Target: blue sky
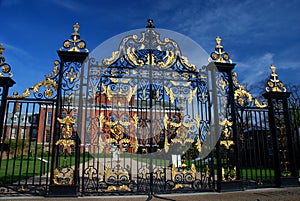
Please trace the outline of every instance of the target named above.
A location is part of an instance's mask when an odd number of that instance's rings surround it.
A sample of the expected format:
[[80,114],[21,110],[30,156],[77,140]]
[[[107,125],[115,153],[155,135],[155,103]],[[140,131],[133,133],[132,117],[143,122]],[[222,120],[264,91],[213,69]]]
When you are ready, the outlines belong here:
[[11,65],[14,74],[13,78],[17,83],[10,92],[17,91],[21,92],[25,89],[44,79],[44,75],[51,72],[54,60],[58,58],[56,52],[62,45],[63,41],[69,38],[73,31],[72,27],[77,21],[81,27],[79,31],[82,39],[86,41],[88,49],[91,51],[101,43],[118,34],[134,29],[145,28],[148,17],[154,19],[154,25],[158,28],[167,29],[178,32],[189,37],[200,45],[209,53],[215,49],[215,36],[221,36],[224,48],[230,55],[233,62],[237,64],[235,70],[238,74],[238,78],[240,82],[254,83],[262,80],[269,76],[270,72],[269,68],[271,64],[275,64],[280,79],[285,83],[299,84],[300,70],[300,58],[299,54],[300,40],[300,1],[294,0],[227,1],[207,0],[146,0],[132,1],[66,0],[0,0],[1,20],[0,41],[6,48],[4,54],[7,63]]

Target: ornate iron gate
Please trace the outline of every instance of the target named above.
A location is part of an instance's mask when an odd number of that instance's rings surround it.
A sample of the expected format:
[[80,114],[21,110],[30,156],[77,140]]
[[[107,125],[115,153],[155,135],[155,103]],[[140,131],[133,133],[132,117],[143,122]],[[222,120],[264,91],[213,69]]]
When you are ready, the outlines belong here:
[[159,35],[149,23],[148,28],[141,33],[141,37],[134,35],[129,35],[122,40],[119,48],[111,57],[100,62],[95,58],[90,58],[84,68],[83,90],[84,97],[83,104],[80,111],[83,123],[80,129],[82,145],[87,162],[82,165],[81,190],[83,194],[95,194],[120,192],[127,193],[160,193],[182,191],[201,191],[214,190],[215,186],[213,159],[211,155],[206,158],[198,159],[202,143],[209,135],[210,108],[209,93],[207,87],[207,76],[205,71],[200,71],[185,58],[181,54],[178,44],[171,39],[161,40]]
[[299,107],[288,112],[287,100],[289,96],[275,72],[275,66],[271,67],[272,73],[267,85],[267,92],[263,95],[269,103],[260,103],[237,82],[236,73],[232,73],[234,66],[221,45],[221,39],[217,37],[215,51],[211,54],[209,65],[198,68],[184,57],[177,42],[169,38],[161,39],[149,19],[147,28],[140,33],[124,37],[112,57],[107,59],[89,57],[85,42],[80,39],[78,24],[74,25],[74,30],[70,39],[65,41],[58,53],[60,61],[55,61],[53,71],[44,80],[25,90],[23,94],[8,96],[9,87],[13,86],[11,69],[2,56],[4,48],[0,45],[0,88],[1,101],[0,110],[0,190],[2,195],[17,194],[30,194],[54,196],[100,195],[105,194],[146,194],[234,190],[251,187],[280,186],[298,185],[297,180],[300,161],[295,159],[299,151]]

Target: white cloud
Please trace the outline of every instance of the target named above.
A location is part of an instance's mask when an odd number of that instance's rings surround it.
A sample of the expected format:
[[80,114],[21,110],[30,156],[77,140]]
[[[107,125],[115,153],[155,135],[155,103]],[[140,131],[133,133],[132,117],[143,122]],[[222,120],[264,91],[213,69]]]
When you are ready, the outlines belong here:
[[267,78],[270,74],[270,67],[274,62],[274,54],[269,52],[260,56],[249,58],[243,61],[236,61],[237,65],[235,69],[235,70],[238,74],[238,78],[240,83],[245,83],[249,86],[250,86]]
[[65,9],[69,10],[73,12],[83,12],[83,10],[85,10],[87,4],[83,3],[84,2],[86,1],[82,1],[66,0],[52,0],[54,1],[49,1],[56,5]]
[[10,44],[4,43],[3,44],[4,48],[9,51],[11,52],[9,53],[13,53],[17,55],[29,56],[29,54],[24,50],[23,49]]
[[275,64],[277,65],[274,66],[278,65],[278,67],[282,68],[280,69],[293,70],[299,70],[300,65],[300,61],[289,61],[283,60],[285,61],[281,61]]

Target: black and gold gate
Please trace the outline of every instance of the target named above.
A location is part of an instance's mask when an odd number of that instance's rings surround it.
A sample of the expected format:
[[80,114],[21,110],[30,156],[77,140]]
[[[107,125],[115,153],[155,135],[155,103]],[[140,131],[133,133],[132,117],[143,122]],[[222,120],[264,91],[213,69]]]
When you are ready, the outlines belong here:
[[83,194],[121,193],[161,193],[179,191],[200,191],[214,190],[213,160],[211,156],[199,159],[199,155],[204,140],[210,137],[210,106],[206,72],[198,69],[193,64],[189,64],[187,58],[182,55],[178,44],[173,40],[168,38],[160,39],[160,35],[155,30],[150,20],[147,28],[138,35],[129,35],[123,38],[118,49],[112,53],[112,57],[99,62],[97,58],[89,58],[83,70],[82,94],[84,94],[79,101],[81,105],[79,111],[82,124],[78,129],[82,145],[83,156],[85,161],[81,167],[81,183],[80,188]]
[[146,29],[124,36],[110,58],[89,54],[85,43],[78,32],[79,25],[75,24],[71,38],[65,41],[61,49],[57,51],[60,61],[55,61],[53,71],[40,82],[25,90],[22,94],[15,93],[8,97],[9,88],[14,85],[10,65],[6,63],[3,55],[4,47],[0,44],[0,105],[0,195],[32,195],[59,196],[134,194],[145,194],[237,190],[251,187],[285,186],[298,185],[299,169],[299,161],[296,157],[299,152],[299,106],[295,105],[293,110],[288,104],[289,94],[275,72],[276,68],[271,65],[271,74],[264,96],[268,103],[261,103],[238,83],[236,73],[231,72],[235,68],[221,44],[221,38],[217,37],[215,50],[210,56],[208,66],[197,66],[189,63],[187,58],[182,54],[179,43],[170,38],[163,38],[149,19]]

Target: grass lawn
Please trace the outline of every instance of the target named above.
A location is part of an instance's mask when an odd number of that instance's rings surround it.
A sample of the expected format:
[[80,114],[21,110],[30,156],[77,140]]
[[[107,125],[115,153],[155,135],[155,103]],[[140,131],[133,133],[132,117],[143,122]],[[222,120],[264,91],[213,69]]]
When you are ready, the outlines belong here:
[[1,163],[0,172],[0,184],[3,183],[12,183],[21,180],[25,179],[32,176],[41,175],[49,170],[48,165],[49,164],[46,164],[40,160],[36,160],[32,157],[27,158],[27,157],[22,160],[19,157],[15,159],[17,160],[11,159],[3,159]]
[[[43,161],[38,157],[32,157],[24,156],[23,158],[19,157],[16,157],[16,159],[2,159],[1,163],[0,172],[0,184],[5,184],[12,183],[26,179],[35,176],[41,176],[46,173],[50,172],[51,165],[51,161],[49,159],[49,162],[45,156],[44,161]],[[60,162],[60,167],[67,167],[71,166],[75,164],[75,156],[73,155],[65,158],[62,156],[59,157]],[[81,155],[80,159],[80,163],[84,162],[83,161],[83,157]],[[88,157],[84,158],[87,162],[88,158]]]
[[250,169],[241,169],[241,178],[247,180],[252,179],[257,180],[255,179],[260,179],[264,180],[265,179],[269,179],[274,178],[274,176],[275,174],[273,169],[257,169],[254,168]]
[[[2,159],[1,163],[0,172],[0,184],[7,184],[12,183],[26,179],[35,176],[41,176],[46,173],[50,172],[51,165],[51,161],[47,162],[48,161],[44,162],[37,157],[31,157],[26,156],[22,157],[18,157],[14,160],[15,159]],[[248,169],[242,168],[241,171],[241,179],[250,180],[266,180],[274,178],[275,174],[273,169],[269,169],[249,168]],[[75,155],[67,156],[66,159],[63,155],[59,157],[59,161],[60,167],[69,167],[75,164]],[[143,155],[137,155],[126,154],[119,156],[122,158],[130,158],[136,161],[144,163],[150,163],[150,158],[148,158]],[[87,152],[84,159],[82,154],[80,157],[80,163],[87,161],[95,157],[99,157],[110,158],[112,154],[103,154],[94,156],[93,154],[89,155]],[[168,166],[172,163],[170,160],[158,159],[153,159],[152,163],[157,166]],[[206,164],[211,164],[209,163],[200,163],[200,168],[198,163],[197,166],[197,171],[205,171]],[[217,174],[217,168],[215,165],[214,173]],[[298,175],[300,178],[300,168],[298,171]],[[188,169],[190,168],[189,166],[190,164],[188,162]],[[45,156],[44,159],[47,159]]]

